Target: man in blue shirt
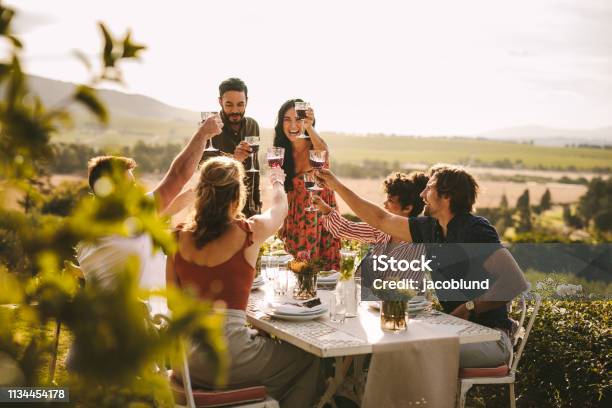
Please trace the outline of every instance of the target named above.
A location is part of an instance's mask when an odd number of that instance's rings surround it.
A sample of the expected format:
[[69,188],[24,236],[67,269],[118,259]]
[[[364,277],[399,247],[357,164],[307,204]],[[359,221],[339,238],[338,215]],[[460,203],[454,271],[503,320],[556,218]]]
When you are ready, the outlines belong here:
[[460,349],[460,367],[495,367],[508,362],[511,352],[510,334],[512,323],[508,316],[506,304],[528,287],[522,272],[509,252],[501,246],[497,232],[487,219],[470,214],[478,192],[478,185],[474,178],[462,168],[445,165],[436,165],[430,171],[430,180],[421,195],[425,202],[424,216],[408,218],[392,214],[352,192],[328,170],[320,170],[317,175],[320,181],[337,192],[358,216],[373,227],[381,230],[402,241],[428,244],[428,254],[435,255],[436,263],[432,277],[434,281],[489,279],[492,283],[488,290],[437,290],[438,297],[445,312],[499,330],[501,334],[501,341],[462,345]]

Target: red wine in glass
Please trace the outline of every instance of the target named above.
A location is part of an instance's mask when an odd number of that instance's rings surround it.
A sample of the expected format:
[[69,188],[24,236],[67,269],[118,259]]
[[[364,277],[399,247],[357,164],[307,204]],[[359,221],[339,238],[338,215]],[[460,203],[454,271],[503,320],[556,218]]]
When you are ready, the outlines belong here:
[[303,102],[297,101],[295,103],[295,109],[297,116],[298,119],[301,120],[306,119],[306,114],[307,110],[310,106],[311,105],[307,102]]
[[307,190],[311,190],[313,189],[315,185],[315,181],[314,180],[312,181],[305,181],[305,187]]
[[278,168],[282,167],[284,161],[284,157],[280,156],[281,157],[278,156],[274,157],[267,157],[268,165],[273,168]]
[[310,158],[310,164],[313,169],[322,169],[324,166],[326,161],[317,159]]

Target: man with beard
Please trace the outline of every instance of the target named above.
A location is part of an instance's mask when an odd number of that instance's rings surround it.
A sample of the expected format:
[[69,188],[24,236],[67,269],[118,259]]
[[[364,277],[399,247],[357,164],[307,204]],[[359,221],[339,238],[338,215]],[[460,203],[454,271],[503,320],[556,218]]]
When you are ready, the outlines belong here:
[[[253,119],[244,115],[248,101],[248,90],[246,85],[240,78],[228,78],[219,85],[219,103],[221,107],[220,115],[224,125],[222,133],[214,138],[213,143],[215,148],[243,163],[246,169],[251,168],[251,161],[250,157],[251,149],[244,140],[245,136],[259,136],[259,124]],[[249,193],[243,212],[247,218],[261,212],[261,205],[259,185],[259,173],[247,173],[245,183]],[[259,161],[255,159],[254,168],[259,169]],[[206,159],[206,151],[203,159]]]
[[448,165],[436,165],[431,168],[427,185],[420,195],[425,202],[424,217],[408,217],[391,213],[360,197],[338,180],[333,173],[326,169],[318,170],[316,174],[319,182],[334,190],[364,222],[401,241],[428,244],[428,257],[433,263],[432,280],[442,282],[462,279],[473,280],[489,279],[493,282],[487,290],[436,290],[441,306],[446,313],[496,329],[500,331],[501,341],[460,345],[460,366],[464,368],[471,367],[495,367],[508,363],[512,348],[511,338],[513,325],[506,308],[507,303],[529,287],[520,268],[512,256],[501,244],[495,228],[484,218],[473,215],[472,211],[478,192],[478,184],[472,176],[462,168]]

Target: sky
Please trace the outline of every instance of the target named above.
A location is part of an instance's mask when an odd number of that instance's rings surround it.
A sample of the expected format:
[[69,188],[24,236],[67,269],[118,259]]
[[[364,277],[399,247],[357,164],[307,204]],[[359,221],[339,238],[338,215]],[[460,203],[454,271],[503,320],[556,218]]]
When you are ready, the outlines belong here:
[[497,128],[534,125],[562,128],[590,129],[612,125],[612,0],[457,0],[297,1],[251,0],[217,1],[13,0],[4,2],[19,10],[16,31],[27,47],[24,53],[25,68],[29,73],[72,82],[86,81],[88,73],[70,51],[76,48],[94,56],[101,48],[101,38],[95,22],[104,21],[115,36],[123,36],[129,27],[134,41],[148,45],[140,61],[123,64],[126,86],[121,91],[147,95],[174,106],[200,111],[216,109],[219,82],[231,76],[241,77],[249,87],[248,115],[256,118],[263,127],[272,127],[279,107],[285,100],[297,97],[310,101],[315,111],[318,129],[362,133],[471,135]]

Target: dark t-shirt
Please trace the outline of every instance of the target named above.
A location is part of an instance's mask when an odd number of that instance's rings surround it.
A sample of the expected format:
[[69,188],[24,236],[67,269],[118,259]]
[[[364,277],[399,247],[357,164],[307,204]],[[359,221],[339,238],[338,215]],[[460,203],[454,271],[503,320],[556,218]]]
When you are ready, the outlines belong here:
[[[489,278],[493,285],[494,279],[484,268],[484,263],[489,256],[498,249],[502,247],[497,232],[487,219],[467,213],[462,213],[454,216],[447,226],[447,236],[443,236],[441,227],[435,218],[426,216],[409,218],[409,225],[413,242],[431,244],[426,246],[429,258],[434,260],[432,264],[432,281],[439,281],[456,280],[481,281]],[[477,290],[440,289],[436,291],[441,305],[446,313],[452,312],[455,308],[469,300],[475,299],[487,291],[483,289]],[[512,324],[509,319],[506,307],[503,306],[474,316],[471,320],[477,323],[490,327],[496,327],[504,329],[510,329]]]
[[[240,127],[237,131],[231,127],[229,122],[223,113],[220,114],[224,124],[222,133],[213,138],[213,145],[226,155],[232,156],[238,144],[247,136],[259,136],[260,134],[258,123],[252,118],[248,117],[244,117],[240,123]],[[259,173],[246,172],[245,183],[247,190],[247,198],[243,212],[247,218],[255,214],[260,214],[262,205],[260,196],[259,179],[260,181]],[[247,157],[243,163],[246,171],[251,167],[251,158]],[[203,161],[210,157],[218,155],[219,154],[211,154],[205,151],[202,160]],[[259,169],[259,160],[255,157],[254,164],[255,169]]]

